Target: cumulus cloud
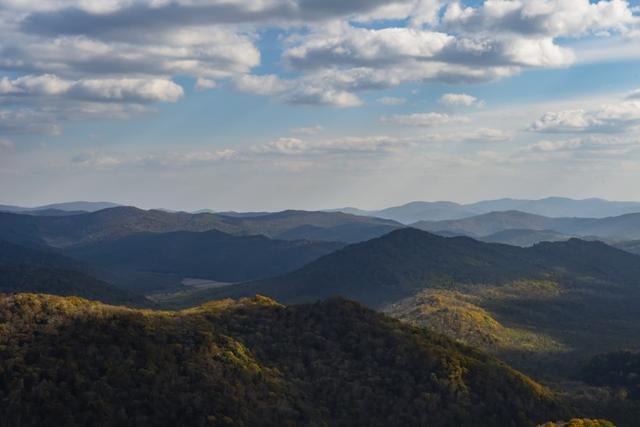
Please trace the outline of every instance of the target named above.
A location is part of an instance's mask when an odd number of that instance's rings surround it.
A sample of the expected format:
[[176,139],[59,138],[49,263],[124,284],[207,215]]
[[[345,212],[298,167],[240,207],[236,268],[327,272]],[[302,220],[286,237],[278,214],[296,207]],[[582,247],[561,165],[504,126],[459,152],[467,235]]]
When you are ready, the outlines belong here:
[[[185,77],[195,80],[196,90],[211,90],[230,81],[239,90],[293,104],[351,107],[362,105],[360,92],[389,88],[410,82],[478,83],[512,76],[526,69],[570,66],[577,58],[566,40],[586,36],[599,37],[614,34],[631,37],[640,30],[639,19],[627,1],[601,0],[596,3],[585,0],[493,0],[468,8],[457,2],[438,0],[366,0],[338,1],[288,0],[61,0],[0,0],[0,73],[17,77],[2,82],[5,98],[47,97],[91,102],[147,104],[176,101],[184,95],[181,88],[172,81]],[[276,69],[272,75],[252,75],[261,63],[260,38],[264,27],[286,30],[287,36],[280,39],[283,69]],[[67,105],[49,102],[48,110],[67,109]],[[57,117],[70,115],[61,110]]]
[[287,90],[289,86],[286,82],[282,81],[278,76],[272,74],[270,75],[242,75],[235,80],[235,84],[236,88],[242,91],[258,95],[269,95],[280,94]]
[[283,80],[275,75],[247,75],[239,77],[235,81],[235,87],[239,90],[257,95],[270,95],[279,97],[282,101],[290,104],[309,105],[323,105],[341,107],[354,107],[362,104],[361,100],[356,95],[345,90],[338,89],[326,81],[315,81],[315,79],[305,79]]
[[569,65],[575,58],[570,50],[554,44],[552,38],[526,38],[521,36],[489,37],[458,36],[441,32],[408,28],[394,28],[372,29],[354,27],[348,24],[338,26],[324,27],[305,37],[302,41],[284,52],[283,57],[291,67],[304,70],[333,66],[370,67],[377,68],[395,66],[405,63],[410,66],[414,62],[436,62],[461,66],[490,68],[511,66],[524,67],[555,67]]
[[458,94],[454,93],[448,93],[440,96],[439,102],[444,105],[451,106],[463,106],[467,107],[475,105],[482,105],[482,101],[475,97],[467,94],[462,93]]
[[[428,29],[421,25],[402,27],[370,28],[352,25],[347,21],[317,26],[307,34],[291,37],[282,57],[289,66],[304,73],[316,73],[316,77],[322,78],[321,72],[338,69],[342,72],[359,71],[360,87],[344,90],[351,91],[363,90],[369,77],[369,87],[391,87],[405,82],[442,81],[451,83],[489,81],[516,74],[526,68],[569,67],[577,57],[570,48],[560,44],[557,39],[561,37],[581,37],[588,34],[601,36],[609,33],[630,34],[640,23],[627,2],[615,0],[592,4],[587,0],[546,0],[540,2],[493,0],[476,7],[464,7],[455,2],[447,5],[443,18],[439,20],[440,2],[423,2],[429,17],[423,21],[430,24]],[[382,76],[377,75],[377,70],[385,70]]]
[[62,133],[62,122],[70,120],[80,120],[88,118],[128,118],[133,115],[151,111],[149,105],[158,102],[175,102],[183,97],[183,89],[172,81],[163,79],[133,79],[129,78],[68,80],[49,74],[35,76],[28,75],[12,79],[6,77],[0,78],[0,103],[15,106],[11,109],[0,110],[0,131],[13,134],[26,133],[57,135]]
[[64,76],[77,77],[113,75],[120,76],[149,76],[184,75],[213,79],[224,78],[247,72],[260,63],[260,53],[249,36],[237,34],[226,28],[207,27],[166,29],[154,34],[141,20],[138,32],[131,34],[123,34],[117,39],[92,38],[85,34],[73,35],[55,35],[47,36],[11,32],[0,46],[0,57],[10,59],[0,64],[1,68],[11,71],[38,73],[53,73]]
[[587,0],[545,0],[537,1],[515,0],[494,0],[485,2],[479,7],[464,7],[458,2],[453,2],[447,6],[443,18],[443,26],[449,30],[464,33],[491,33],[497,30],[507,33],[538,37],[577,36],[604,31],[627,31],[638,23],[638,17],[634,15],[629,2],[619,0],[591,2]]
[[529,126],[530,131],[538,132],[559,133],[576,132],[615,133],[627,131],[630,128],[640,124],[640,101],[629,100],[614,104],[606,104],[594,110],[577,109],[554,112],[548,112]]
[[10,0],[9,4],[32,12],[23,25],[29,30],[54,34],[72,34],[83,33],[104,34],[121,33],[135,30],[138,23],[144,21],[149,29],[163,28],[170,29],[176,26],[216,25],[233,24],[262,24],[266,25],[317,22],[358,16],[374,18],[383,17],[382,12],[394,9],[394,13],[397,18],[402,18],[413,12],[412,6],[420,2],[408,0],[357,0],[347,1],[271,0],[252,1],[240,0],[108,0],[105,7],[100,0],[54,1],[45,6],[37,5],[35,1],[26,1]]
[[354,27],[346,23],[336,27],[324,27],[304,38],[302,43],[288,49],[284,53],[283,58],[294,67],[302,69],[328,65],[372,66],[388,65],[396,62],[411,59],[430,59],[443,50],[443,48],[456,38],[443,33],[405,28],[386,28],[378,30]]
[[451,115],[445,113],[429,112],[417,113],[402,115],[395,115],[381,118],[381,122],[401,125],[427,127],[459,123],[465,123],[469,122],[468,117]]

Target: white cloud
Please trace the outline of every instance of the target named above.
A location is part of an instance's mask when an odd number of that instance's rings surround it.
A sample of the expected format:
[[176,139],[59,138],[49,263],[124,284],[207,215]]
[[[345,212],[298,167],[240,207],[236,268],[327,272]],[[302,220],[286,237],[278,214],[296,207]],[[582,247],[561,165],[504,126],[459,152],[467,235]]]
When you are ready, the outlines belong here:
[[640,125],[640,101],[632,101],[625,101],[615,104],[605,104],[596,109],[592,110],[578,109],[555,112],[548,112],[529,126],[529,130],[537,132],[562,133],[567,132],[581,132],[614,133],[624,132],[636,125]]
[[180,86],[169,80],[152,78],[148,79],[117,78],[70,80],[60,78],[54,75],[47,74],[38,76],[28,75],[12,79],[5,77],[0,78],[0,104],[8,104],[14,108],[0,111],[0,131],[15,134],[41,134],[58,135],[62,133],[62,123],[71,120],[82,120],[87,118],[100,119],[125,119],[141,113],[146,113],[153,110],[147,105],[159,102],[176,102],[184,96],[183,90]]
[[626,98],[631,100],[640,99],[640,89],[636,89],[628,94]]
[[217,84],[214,80],[207,79],[203,78],[198,78],[196,81],[196,86],[195,84],[196,89],[202,91],[216,88]]
[[[389,88],[410,82],[480,83],[512,76],[528,68],[566,67],[577,59],[572,47],[579,37],[599,38],[624,37],[631,41],[625,55],[636,51],[640,23],[627,1],[603,0],[594,3],[587,0],[489,0],[476,7],[463,7],[457,2],[445,0],[388,0],[318,1],[300,0],[0,0],[0,73],[18,77],[0,82],[4,97],[35,111],[45,107],[27,103],[29,97],[49,97],[46,114],[61,118],[71,115],[66,104],[69,99],[97,103],[124,103],[147,104],[178,101],[184,94],[174,80],[186,77],[194,79],[196,90],[208,90],[231,80],[237,89],[257,95],[271,96],[285,103],[345,107],[361,106],[360,92]],[[252,75],[261,63],[260,38],[264,28],[285,29],[288,35],[277,42],[283,50],[281,63],[290,69],[274,71],[273,75]],[[401,102],[387,97],[380,100],[385,106]],[[390,19],[404,24],[389,24]],[[111,117],[117,116],[113,106]]]
[[137,103],[154,102],[175,102],[182,98],[184,94],[182,88],[173,82],[168,80],[158,79],[92,79],[90,80],[82,80],[75,82],[69,92],[71,96],[89,100],[99,100],[120,101]]
[[555,141],[551,141],[545,140],[541,141],[531,144],[527,147],[527,151],[532,152],[541,152],[543,153],[552,152],[573,150],[583,146],[583,140],[576,138],[577,139]]
[[126,102],[136,103],[157,102],[175,102],[183,96],[183,91],[181,87],[170,80],[158,79],[104,79],[64,80],[54,75],[47,74],[38,76],[27,75],[11,80],[6,77],[0,78],[0,97],[10,97],[23,98],[34,97],[59,96],[82,100]]
[[413,139],[403,139],[386,136],[369,136],[367,137],[347,137],[329,140],[315,141],[299,139],[300,138],[281,138],[266,144],[253,147],[252,152],[256,154],[283,155],[320,155],[354,153],[384,153],[393,151],[397,149],[414,143]]
[[594,164],[601,164],[605,161],[614,161],[618,164],[633,158],[633,154],[640,152],[640,143],[632,138],[624,138],[604,136],[589,136],[576,138],[556,140],[543,140],[528,145],[523,149],[517,151],[510,156],[509,160],[516,163],[537,162],[562,161],[568,166],[572,165],[576,162]]
[[[587,0],[543,0],[539,2],[490,0],[478,7],[464,8],[455,2],[450,1],[441,23],[438,18],[441,2],[430,1],[386,8],[391,17],[412,10],[411,22],[427,22],[431,25],[426,29],[421,25],[403,27],[369,28],[356,27],[344,21],[315,26],[306,36],[297,34],[288,39],[289,47],[284,51],[283,58],[289,66],[320,82],[348,92],[395,86],[406,82],[441,81],[450,83],[488,81],[513,75],[526,68],[542,68],[565,67],[573,64],[577,56],[567,44],[558,42],[559,38],[591,36],[603,37],[613,33],[630,35],[640,24],[627,3],[618,0],[604,1],[592,4]],[[326,78],[331,73],[355,75],[357,69],[358,84],[349,89],[337,78]],[[417,16],[425,12],[423,20]]]
[[557,37],[566,36],[575,37],[590,33],[599,33],[603,31],[626,32],[639,23],[638,17],[634,16],[630,4],[626,1],[619,0],[591,2],[587,0],[541,0],[537,1],[515,0],[488,0],[478,7],[462,7],[459,2],[453,2],[447,6],[443,19],[443,25],[449,30],[466,33],[491,33],[496,31],[538,37]]
[[475,129],[452,132],[425,135],[424,139],[428,141],[437,142],[502,142],[510,140],[513,136],[512,133],[504,130],[492,128],[479,128]]
[[439,100],[440,103],[449,106],[465,106],[467,107],[475,105],[481,105],[482,103],[479,99],[473,96],[463,93],[458,94],[454,93],[448,93],[441,96]]
[[381,122],[402,125],[415,126],[428,127],[458,123],[465,123],[469,121],[468,117],[450,115],[445,113],[429,112],[417,113],[402,115],[395,115],[381,118]]
[[377,102],[383,105],[388,106],[397,106],[402,105],[406,103],[406,99],[405,98],[395,97],[382,97],[377,99]]
[[321,105],[341,107],[353,107],[361,105],[361,101],[355,94],[342,90],[337,89],[332,85],[327,85],[327,82],[315,82],[311,79],[281,80],[277,75],[244,75],[235,80],[236,89],[258,95],[274,95],[279,97],[283,101],[290,104],[313,105]]
[[319,133],[324,129],[323,127],[319,125],[315,125],[315,126],[306,127],[302,127],[291,129],[291,133],[297,134],[310,135],[314,135]]
[[258,95],[271,95],[280,94],[287,90],[288,86],[286,82],[282,81],[277,75],[243,75],[234,80],[236,88],[242,91]]
[[[595,150],[604,151],[602,150],[620,153],[621,147],[640,148],[640,143],[632,140],[613,137],[590,136],[583,138],[575,138],[564,140],[545,140],[534,143],[527,146],[526,151],[533,152],[541,152],[543,153],[556,152],[586,150],[593,151]],[[622,151],[626,152],[629,151],[625,149]]]
[[482,37],[460,36],[440,32],[401,27],[377,29],[356,28],[347,24],[336,26],[323,27],[300,39],[297,44],[285,50],[283,57],[292,67],[302,70],[316,69],[335,66],[347,67],[400,68],[411,66],[413,62],[435,62],[459,66],[490,68],[510,66],[527,67],[551,67],[566,66],[574,60],[574,54],[569,50],[553,43],[553,39],[548,37],[527,38],[522,36],[507,36]]
[[411,59],[431,59],[444,49],[455,38],[446,34],[436,32],[417,30],[409,28],[386,28],[377,30],[353,27],[347,24],[334,27],[323,27],[308,36],[304,37],[302,43],[288,49],[283,53],[283,58],[296,68],[303,69],[329,65],[373,66],[388,65],[393,62],[404,61]]
[[224,78],[247,72],[260,63],[260,53],[248,36],[237,34],[227,29],[212,27],[178,28],[159,29],[155,32],[141,24],[137,32],[120,34],[114,38],[95,38],[85,34],[69,35],[49,35],[10,33],[0,46],[0,57],[12,59],[1,67],[11,71],[29,70],[36,73],[53,73],[66,77],[79,77],[113,75],[121,77],[183,75],[213,79]]
[[70,98],[97,101],[110,101],[140,103],[153,102],[177,102],[184,94],[181,87],[170,80],[156,79],[99,79],[75,80],[64,80],[54,75],[45,74],[38,76],[25,76],[10,80],[6,77],[0,78],[0,96],[28,97],[35,96],[47,96],[51,97],[62,96]]
[[311,86],[301,86],[290,92],[284,98],[285,102],[293,104],[308,105],[323,105],[341,107],[354,107],[362,105],[361,100],[354,94],[344,91]]
[[77,166],[87,168],[105,170],[123,167],[150,167],[175,168],[190,167],[215,163],[232,160],[238,157],[238,152],[231,149],[219,149],[221,150],[178,153],[170,153],[135,155],[131,155],[120,153],[104,153],[88,152],[77,155],[71,159],[71,163]]

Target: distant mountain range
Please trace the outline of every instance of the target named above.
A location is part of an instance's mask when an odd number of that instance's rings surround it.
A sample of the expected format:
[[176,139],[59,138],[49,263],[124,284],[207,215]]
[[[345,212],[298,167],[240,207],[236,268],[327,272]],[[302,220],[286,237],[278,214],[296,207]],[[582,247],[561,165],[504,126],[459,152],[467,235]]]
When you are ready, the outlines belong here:
[[405,224],[409,224],[421,221],[432,221],[455,220],[492,212],[503,211],[519,211],[532,214],[550,217],[565,217],[602,218],[640,212],[640,202],[627,202],[609,201],[595,198],[579,200],[567,198],[552,197],[538,200],[511,199],[509,198],[484,201],[468,204],[460,204],[446,201],[434,202],[424,202],[418,201],[395,207],[372,211],[361,210],[356,208],[344,208],[335,210],[357,215],[372,216],[394,220]]
[[[438,201],[434,202],[418,201],[379,210],[365,210],[352,207],[328,210],[324,212],[341,212],[353,215],[374,217],[392,220],[406,225],[421,221],[439,221],[460,219],[498,211],[516,211],[554,218],[567,217],[590,218],[603,218],[640,212],[640,202],[612,201],[597,198],[583,199],[575,199],[559,197],[551,197],[537,200],[507,198],[464,204],[447,201]],[[29,213],[39,215],[61,215],[69,213],[95,212],[101,210],[121,206],[111,202],[92,202],[78,201],[52,204],[35,207],[24,207],[9,205],[0,205],[0,212]],[[191,213],[196,214],[210,214],[238,218],[249,218],[268,217],[278,213],[272,212],[251,212],[217,211],[209,209],[201,209]],[[165,209],[157,209],[169,213],[179,213],[176,211]]]
[[57,252],[81,262],[85,273],[132,291],[144,293],[179,289],[184,278],[206,279],[219,282],[238,282],[266,278],[294,270],[351,242],[365,240],[376,237],[403,226],[393,221],[367,217],[361,217],[340,213],[289,211],[258,216],[240,217],[217,214],[194,214],[156,210],[147,211],[131,207],[115,207],[94,212],[63,216],[0,213],[0,240],[49,252]]
[[[511,229],[506,229],[480,238],[481,241],[492,243],[500,243],[523,247],[529,247],[541,242],[552,242],[565,241],[571,239],[572,236],[561,233],[551,230],[512,229]],[[445,234],[447,233],[440,232],[438,234]]]
[[26,213],[51,215],[52,214],[60,214],[60,212],[70,212],[74,213],[89,212],[93,212],[119,206],[118,204],[109,202],[95,202],[77,201],[75,202],[68,202],[45,205],[31,208],[11,205],[0,205],[0,212],[5,212]]
[[576,236],[598,239],[619,241],[640,239],[640,213],[628,214],[615,217],[599,218],[552,218],[516,211],[504,211],[485,214],[457,220],[435,221],[422,221],[412,224],[413,227],[432,232],[465,235],[471,237],[512,244],[528,229],[529,233],[528,238],[530,242],[549,240],[562,240],[562,235],[567,237]]
[[206,213],[198,214],[152,210],[147,211],[132,207],[117,207],[79,215],[67,216],[39,216],[5,213],[0,213],[0,239],[20,243],[37,244],[56,247],[66,247],[99,241],[119,238],[137,233],[162,233],[180,231],[189,231],[198,232],[215,230],[237,235],[263,235],[271,238],[293,240],[301,239],[335,241],[350,243],[377,237],[403,226],[391,220],[357,216],[341,213],[295,211],[287,211],[254,217],[237,217]]

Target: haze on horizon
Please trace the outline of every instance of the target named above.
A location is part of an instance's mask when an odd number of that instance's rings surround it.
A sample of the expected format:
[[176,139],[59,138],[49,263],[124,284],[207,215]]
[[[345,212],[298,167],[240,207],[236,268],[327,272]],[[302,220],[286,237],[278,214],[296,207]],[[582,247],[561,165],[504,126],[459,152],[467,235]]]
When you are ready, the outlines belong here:
[[46,1],[0,0],[0,203],[32,206],[71,200],[105,200],[148,208],[238,210],[324,209],[351,206],[373,210],[416,200],[471,202],[506,197],[533,199],[555,196],[640,201],[640,104],[640,3],[636,0],[553,0],[479,1],[413,0],[332,2],[309,0],[248,2],[240,0],[66,0]]

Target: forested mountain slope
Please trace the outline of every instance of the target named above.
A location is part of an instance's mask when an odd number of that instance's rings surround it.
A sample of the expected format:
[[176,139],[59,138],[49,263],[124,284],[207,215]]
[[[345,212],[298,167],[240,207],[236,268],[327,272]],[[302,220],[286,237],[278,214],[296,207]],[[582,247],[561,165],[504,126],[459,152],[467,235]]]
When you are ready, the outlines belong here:
[[0,296],[0,408],[2,425],[83,425],[140,423],[150,425],[332,425],[533,426],[542,421],[561,419],[569,415],[547,390],[493,358],[427,331],[407,326],[350,302],[339,300],[286,308],[264,298],[236,302],[224,301],[178,313],[138,311],[90,303],[80,299],[33,295]]
[[0,241],[0,292],[35,292],[66,296],[79,296],[90,299],[115,304],[138,306],[150,306],[151,302],[143,297],[119,288],[98,279],[89,274],[87,267],[76,261],[56,254]]
[[102,241],[70,248],[63,252],[69,256],[92,265],[107,269],[116,269],[124,271],[149,272],[175,275],[181,277],[209,279],[221,282],[237,282],[269,277],[292,271],[320,257],[343,247],[342,243],[326,242],[272,240],[263,236],[236,236],[213,230],[214,231],[201,232],[141,233],[112,240]]

